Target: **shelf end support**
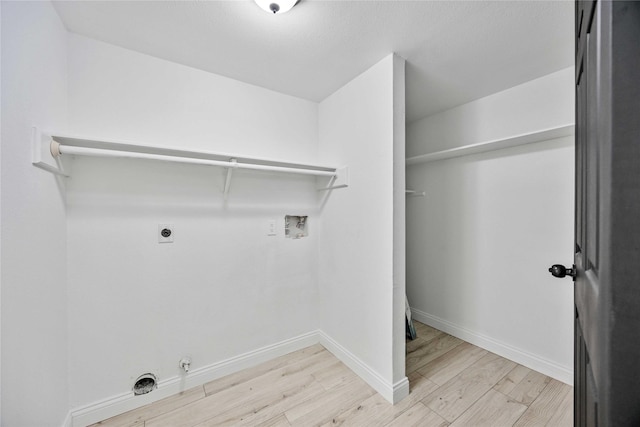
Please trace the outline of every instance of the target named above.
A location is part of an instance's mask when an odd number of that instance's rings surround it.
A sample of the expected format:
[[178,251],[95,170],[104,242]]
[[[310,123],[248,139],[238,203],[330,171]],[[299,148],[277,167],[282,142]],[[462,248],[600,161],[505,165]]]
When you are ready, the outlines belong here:
[[59,144],[51,138],[51,136],[43,133],[36,127],[32,127],[31,149],[32,153],[32,165],[41,169],[59,176],[68,177],[69,175],[65,172],[59,157],[59,149],[57,152],[57,156],[54,152]]

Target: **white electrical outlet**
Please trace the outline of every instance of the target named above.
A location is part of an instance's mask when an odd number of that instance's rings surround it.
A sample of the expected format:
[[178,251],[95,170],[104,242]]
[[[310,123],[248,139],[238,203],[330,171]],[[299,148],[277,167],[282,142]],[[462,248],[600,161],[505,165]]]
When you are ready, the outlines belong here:
[[174,240],[174,235],[175,231],[172,224],[158,224],[158,243],[172,243]]
[[267,235],[270,236],[275,236],[277,235],[276,228],[276,220],[269,220],[268,222]]

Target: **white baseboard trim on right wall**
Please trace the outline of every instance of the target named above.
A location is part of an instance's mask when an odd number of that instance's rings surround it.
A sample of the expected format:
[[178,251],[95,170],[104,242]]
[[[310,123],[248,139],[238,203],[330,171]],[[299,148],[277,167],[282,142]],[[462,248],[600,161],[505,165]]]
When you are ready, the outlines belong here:
[[413,319],[487,350],[534,370],[570,385],[573,385],[573,370],[549,360],[517,348],[489,337],[457,325],[446,320],[414,308],[412,306],[411,311]]

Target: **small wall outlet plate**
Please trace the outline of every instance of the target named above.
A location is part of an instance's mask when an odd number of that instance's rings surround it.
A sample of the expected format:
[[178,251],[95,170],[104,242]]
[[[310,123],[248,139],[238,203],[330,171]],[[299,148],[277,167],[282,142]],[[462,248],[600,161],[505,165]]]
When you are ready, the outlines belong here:
[[174,240],[174,228],[172,224],[158,224],[158,243],[172,243]]

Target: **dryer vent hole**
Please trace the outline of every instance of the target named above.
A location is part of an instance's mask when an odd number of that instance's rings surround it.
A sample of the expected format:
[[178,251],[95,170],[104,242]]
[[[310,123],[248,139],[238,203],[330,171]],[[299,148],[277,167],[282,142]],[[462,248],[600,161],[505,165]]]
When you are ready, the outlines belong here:
[[136,381],[133,388],[134,395],[141,395],[146,394],[150,392],[157,387],[157,383],[155,375],[147,373],[140,376]]

